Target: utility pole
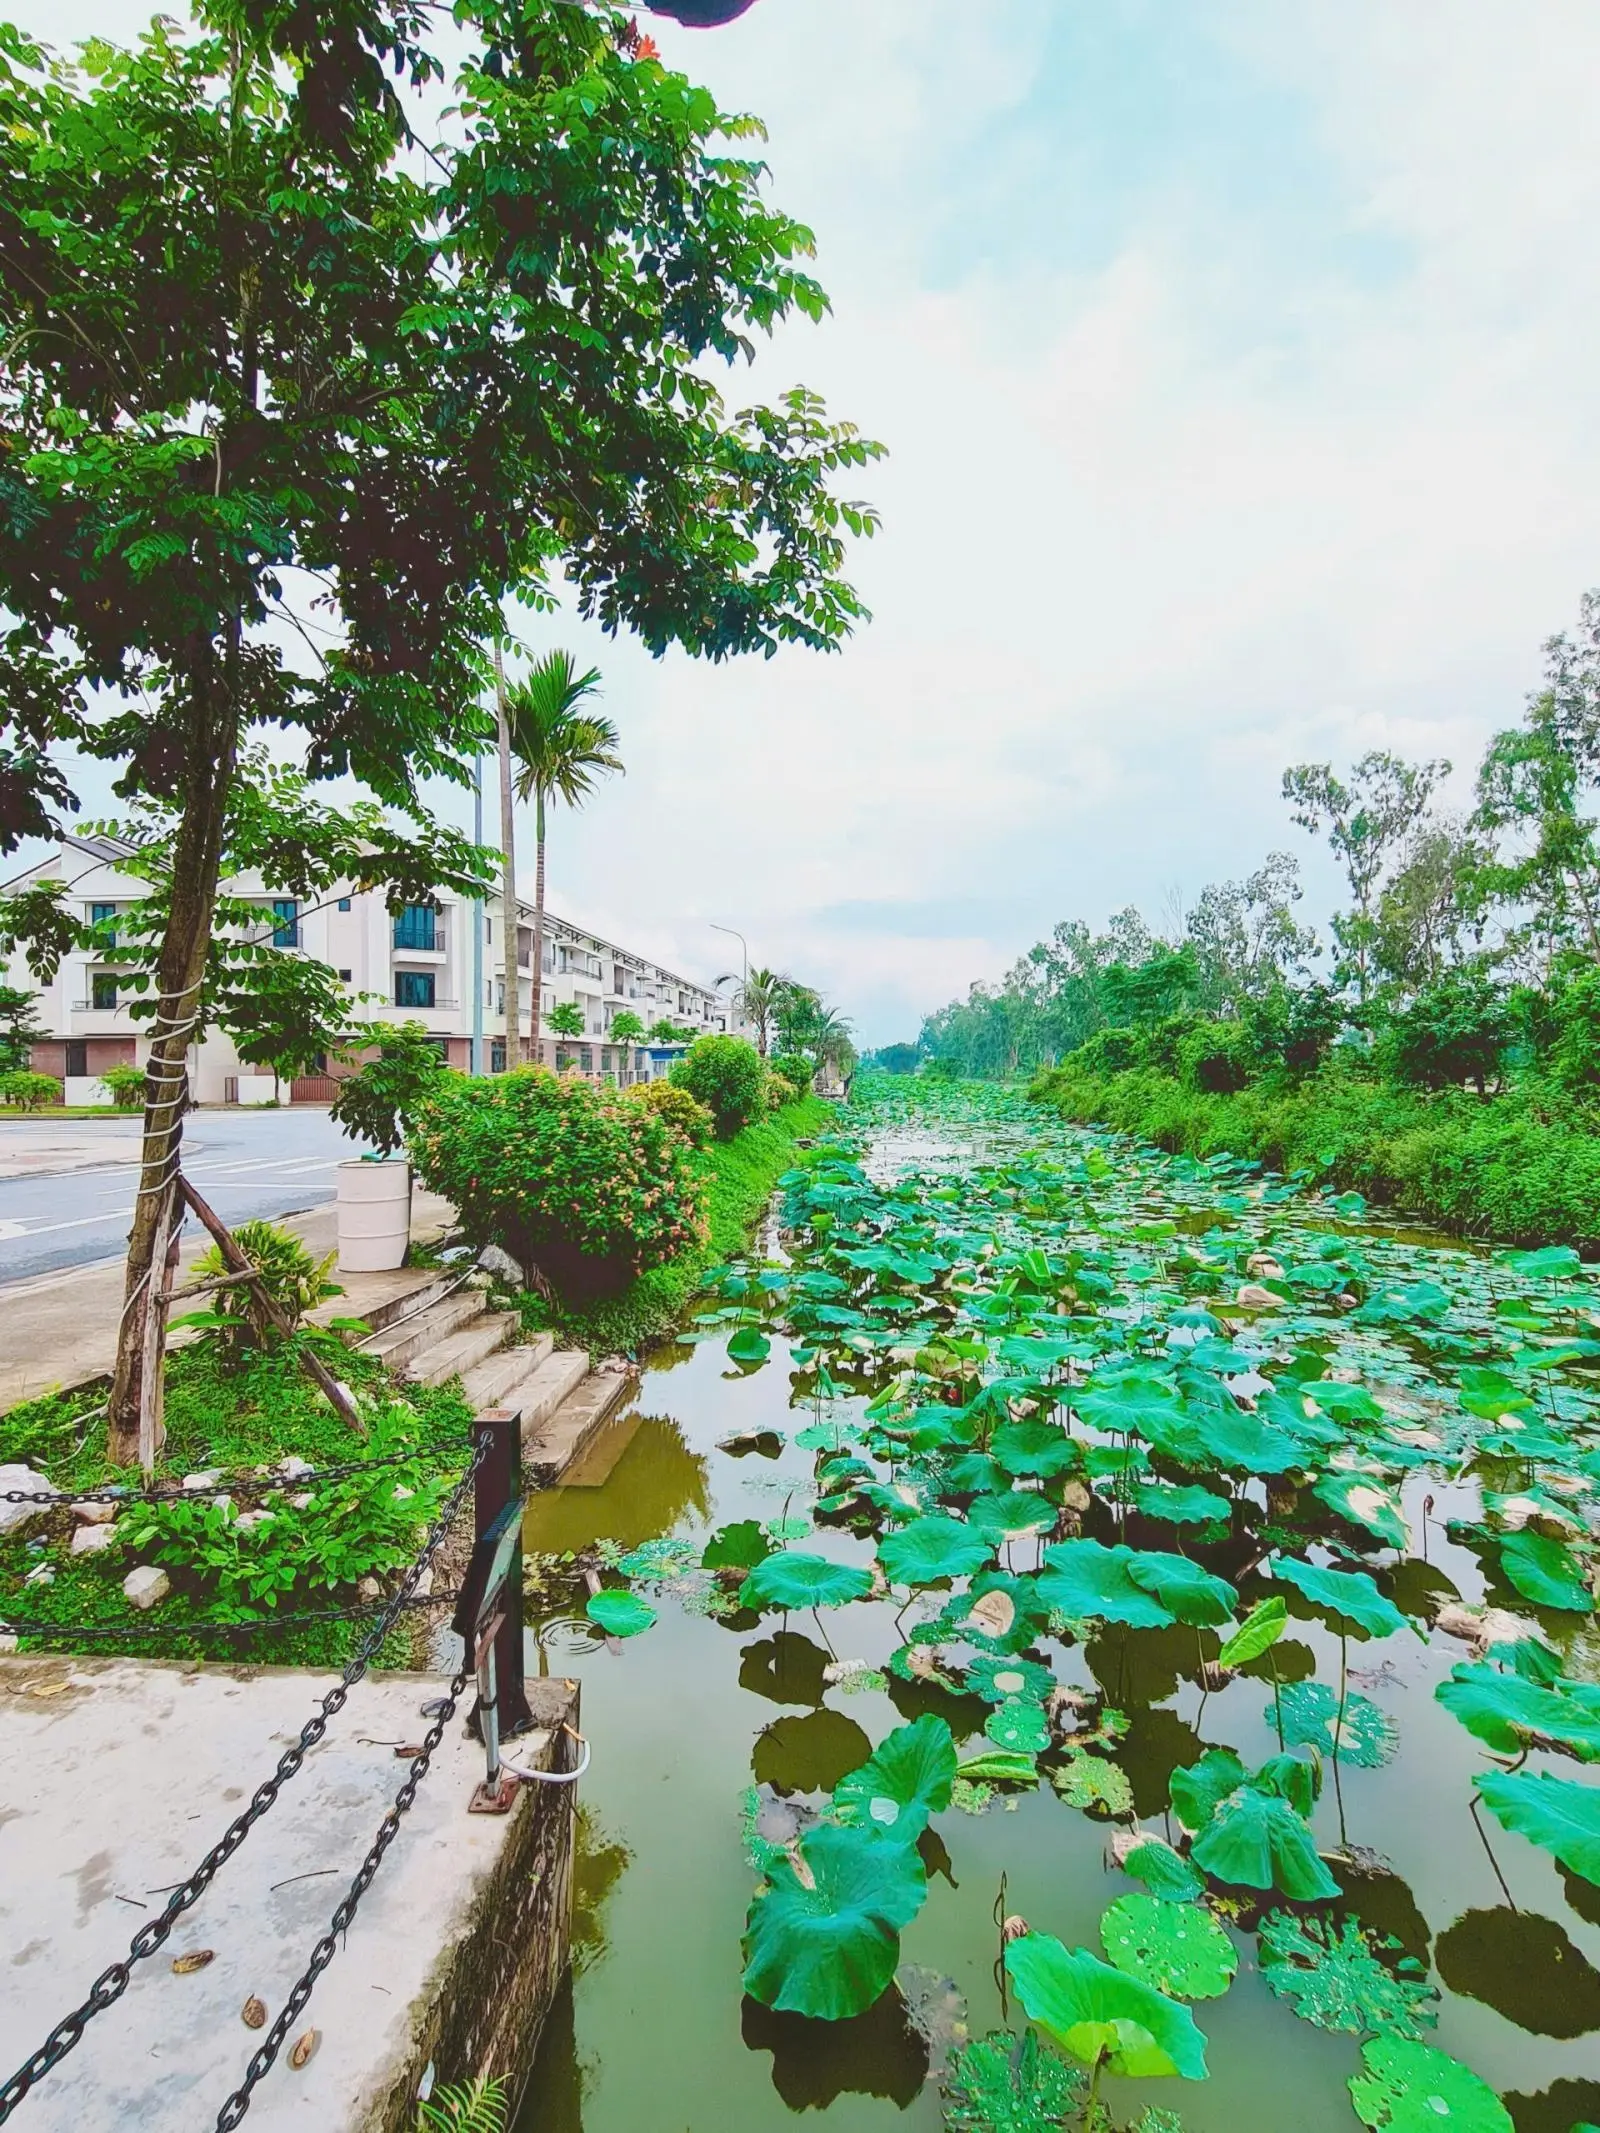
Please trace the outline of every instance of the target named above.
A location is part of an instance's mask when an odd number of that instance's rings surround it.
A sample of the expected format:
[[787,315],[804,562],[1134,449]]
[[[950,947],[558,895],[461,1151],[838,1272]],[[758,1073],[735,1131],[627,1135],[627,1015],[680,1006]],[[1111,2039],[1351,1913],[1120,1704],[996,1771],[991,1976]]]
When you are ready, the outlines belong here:
[[[470,1055],[470,1071],[475,1076],[481,1076],[485,1069],[484,1046],[484,955],[485,903],[481,895],[474,899],[472,910],[474,933],[471,961],[473,992]],[[474,757],[474,843],[481,848],[483,841],[483,758],[481,752]]]

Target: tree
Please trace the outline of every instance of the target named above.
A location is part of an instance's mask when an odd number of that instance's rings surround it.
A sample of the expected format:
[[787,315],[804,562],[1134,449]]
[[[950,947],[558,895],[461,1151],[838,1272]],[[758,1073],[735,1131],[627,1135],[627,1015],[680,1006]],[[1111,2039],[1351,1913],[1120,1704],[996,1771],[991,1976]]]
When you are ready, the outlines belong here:
[[1379,898],[1373,937],[1374,968],[1409,988],[1429,985],[1468,954],[1467,937],[1482,938],[1485,907],[1485,874],[1491,862],[1491,848],[1462,822],[1449,817],[1424,820],[1413,832],[1400,863]]
[[633,1044],[643,1039],[646,1033],[642,1019],[629,1009],[614,1016],[609,1033],[615,1041],[625,1044]]
[[848,1074],[854,1067],[857,1057],[850,1021],[836,1010],[823,1006],[816,1016],[810,1030],[808,1047],[817,1061],[819,1070],[831,1064],[840,1074]]
[[[502,781],[514,766],[516,798],[534,801],[536,846],[535,905],[529,1042],[536,1058],[540,1034],[545,899],[547,802],[558,798],[571,807],[579,807],[593,789],[597,775],[622,771],[617,730],[609,720],[581,707],[598,691],[599,672],[592,668],[580,676],[570,653],[553,649],[501,698]],[[507,1061],[513,1063],[513,1034],[520,1019],[517,975],[515,906],[510,883],[510,799],[503,799],[508,887],[506,909]],[[514,1041],[520,1053],[520,1031]]]
[[915,1075],[923,1055],[918,1044],[894,1043],[878,1048],[866,1055],[863,1063],[884,1072],[896,1075]]
[[1498,1074],[1502,1057],[1514,1033],[1504,988],[1483,963],[1451,967],[1418,991],[1412,1001],[1390,1013],[1381,1045],[1397,1078],[1422,1087],[1441,1088],[1471,1080],[1482,1097],[1490,1077]]
[[37,1016],[37,1000],[33,992],[0,984],[0,1074],[28,1069],[32,1054],[32,1046],[47,1035]]
[[552,1010],[549,1021],[551,1029],[559,1035],[570,1037],[585,1035],[586,1025],[583,1010],[574,1002],[561,1002]]
[[[793,988],[793,980],[786,975],[766,968],[749,970],[736,983],[732,998],[737,1011],[755,1027],[758,1053],[763,1060],[768,1056],[771,1033]],[[732,973],[717,979],[718,985],[731,981]]]
[[1326,825],[1329,844],[1344,866],[1354,903],[1354,911],[1335,917],[1331,927],[1344,956],[1343,975],[1353,978],[1363,1007],[1369,999],[1373,974],[1378,902],[1386,873],[1421,821],[1438,782],[1451,768],[1443,759],[1410,765],[1387,751],[1370,751],[1354,764],[1347,784],[1335,776],[1329,764],[1301,764],[1284,771],[1282,793],[1291,804],[1293,821],[1314,834]]
[[[873,530],[873,514],[832,494],[831,477],[878,454],[804,391],[730,418],[704,372],[797,309],[819,317],[826,298],[799,266],[812,240],[759,196],[764,166],[739,146],[758,129],[644,54],[623,15],[545,0],[468,0],[445,22],[400,0],[353,0],[336,11],[220,0],[193,32],[160,17],[130,53],[96,42],[75,72],[8,27],[0,35],[0,593],[0,845],[52,831],[73,800],[63,747],[118,765],[118,791],[168,802],[174,822],[165,924],[157,958],[143,1155],[110,1420],[115,1455],[133,1443],[147,1361],[160,1362],[158,1280],[174,1218],[184,1058],[195,1029],[240,746],[266,726],[298,735],[313,776],[352,773],[381,798],[405,805],[423,776],[465,778],[490,729],[476,704],[509,594],[540,602],[551,571],[563,571],[582,614],[706,656],[837,644],[865,611],[841,574],[846,538]],[[461,49],[454,138],[436,140],[424,98],[446,34]]]
[[1206,886],[1187,918],[1187,937],[1197,956],[1205,1005],[1215,1012],[1237,1016],[1247,1000],[1262,997],[1275,985],[1303,972],[1317,949],[1315,932],[1296,921],[1292,908],[1302,898],[1297,861],[1288,853],[1272,852],[1261,867],[1244,880]]

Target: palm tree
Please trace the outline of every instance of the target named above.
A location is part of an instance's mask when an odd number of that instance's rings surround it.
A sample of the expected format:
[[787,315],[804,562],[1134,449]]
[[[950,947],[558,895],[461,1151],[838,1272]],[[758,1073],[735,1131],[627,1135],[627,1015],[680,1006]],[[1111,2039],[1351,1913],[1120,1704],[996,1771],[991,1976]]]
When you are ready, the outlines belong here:
[[507,1065],[515,1064],[521,1049],[518,1006],[515,909],[511,877],[511,793],[517,798],[534,801],[536,846],[535,915],[531,988],[531,1047],[536,1057],[540,1036],[545,890],[547,803],[556,798],[575,808],[589,796],[600,774],[623,771],[618,730],[609,719],[581,707],[598,692],[598,669],[579,674],[571,654],[555,649],[535,665],[524,680],[499,692],[503,835],[506,853],[506,921]]
[[[793,990],[793,981],[785,974],[762,968],[749,971],[736,982],[732,1000],[738,1012],[755,1025],[758,1051],[763,1060],[768,1056],[770,1032]],[[731,973],[717,979],[717,984],[734,981]]]
[[808,1032],[808,1042],[817,1060],[819,1069],[831,1064],[843,1075],[847,1075],[856,1062],[856,1054],[849,1021],[833,1008],[820,1006]]

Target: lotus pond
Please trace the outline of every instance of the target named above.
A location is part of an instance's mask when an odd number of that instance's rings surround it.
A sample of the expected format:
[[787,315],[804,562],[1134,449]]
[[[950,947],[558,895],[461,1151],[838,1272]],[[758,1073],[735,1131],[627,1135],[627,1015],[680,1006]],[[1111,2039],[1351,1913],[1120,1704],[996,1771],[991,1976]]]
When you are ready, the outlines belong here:
[[1568,1251],[1487,1255],[1377,1221],[1360,1203],[1231,1159],[1174,1160],[980,1089],[879,1082],[788,1180],[761,1252],[719,1273],[692,1329],[645,1374],[638,1414],[529,1517],[528,1619],[540,1666],[580,1675],[594,1767],[585,1781],[574,1985],[548,2026],[519,2133],[767,2133],[813,2111],[836,2133],[897,2125],[994,2133],[1072,2126],[1157,2133],[1567,2132],[1600,2124],[1600,1666],[1594,1615],[1600,1463],[1600,1284]]

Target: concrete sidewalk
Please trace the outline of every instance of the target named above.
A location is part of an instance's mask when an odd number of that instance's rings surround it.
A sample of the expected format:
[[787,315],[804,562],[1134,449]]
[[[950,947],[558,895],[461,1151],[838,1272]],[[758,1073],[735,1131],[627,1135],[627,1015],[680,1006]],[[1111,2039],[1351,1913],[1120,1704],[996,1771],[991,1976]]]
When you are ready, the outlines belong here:
[[[64,1270],[0,1288],[0,1413],[19,1402],[86,1385],[111,1373],[124,1297],[124,1262],[120,1257]],[[331,1201],[299,1214],[277,1219],[319,1257],[336,1247],[336,1207]],[[454,1212],[446,1200],[415,1187],[412,1206],[412,1240],[420,1245],[436,1242],[454,1223]],[[396,1275],[337,1275],[344,1294],[334,1303],[339,1315],[362,1316],[364,1303],[385,1302],[394,1290]],[[180,1251],[180,1269],[187,1270],[211,1240],[191,1218]],[[186,1336],[178,1334],[173,1345],[181,1345]]]
[[142,1144],[138,1127],[124,1114],[103,1120],[59,1121],[8,1121],[0,1129],[0,1180],[56,1174],[138,1163]]

